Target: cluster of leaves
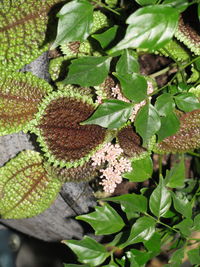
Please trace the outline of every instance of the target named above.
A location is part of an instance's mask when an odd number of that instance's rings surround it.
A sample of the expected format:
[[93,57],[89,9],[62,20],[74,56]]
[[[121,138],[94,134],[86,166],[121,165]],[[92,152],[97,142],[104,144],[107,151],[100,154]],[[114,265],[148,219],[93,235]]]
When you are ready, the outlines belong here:
[[[121,91],[127,101],[115,99],[104,99],[90,118],[81,124],[96,124],[109,129],[114,129],[124,127],[129,119],[134,106],[142,101],[147,101],[137,114],[133,126],[142,139],[144,148],[151,138],[156,135],[156,142],[160,143],[166,138],[177,133],[180,127],[180,115],[200,109],[199,94],[195,89],[200,81],[198,73],[200,60],[198,52],[198,47],[191,52],[186,47],[188,58],[183,60],[177,52],[176,58],[166,45],[179,34],[178,24],[180,16],[192,5],[200,18],[200,1],[174,0],[136,0],[132,3],[120,3],[108,0],[104,3],[97,1],[75,0],[66,4],[57,15],[59,19],[57,36],[52,48],[71,42],[89,40],[98,43],[99,56],[89,56],[72,60],[68,67],[68,72],[62,84],[74,84],[85,87],[94,87],[100,85],[108,75],[112,75],[120,85]],[[189,245],[193,241],[199,243],[199,239],[193,240],[192,233],[200,230],[200,216],[197,211],[200,187],[196,178],[187,180],[183,153],[179,162],[164,174],[162,170],[162,156],[160,160],[159,181],[154,190],[144,188],[137,194],[129,194],[105,199],[102,207],[96,207],[96,211],[76,218],[90,223],[95,231],[95,235],[116,235],[112,241],[103,245],[86,235],[82,241],[70,240],[64,241],[77,255],[82,265],[72,264],[66,264],[66,266],[144,266],[151,259],[161,252],[165,243],[168,250],[173,252],[167,266],[180,266]],[[142,53],[160,53],[161,49],[174,61],[168,68],[147,77],[140,74],[140,68],[138,58]],[[142,182],[152,177],[153,164],[150,156],[132,163],[133,171],[124,175],[129,181]],[[107,29],[99,33],[91,34],[92,23],[92,16],[94,9],[100,7],[112,22]],[[168,83],[159,89],[154,78],[172,68],[176,68],[176,72]],[[190,262],[197,266],[200,261],[200,252],[198,247],[187,252]],[[115,202],[120,205],[123,214],[122,218],[106,201]],[[150,79],[155,87],[150,100],[147,92],[147,83]],[[193,153],[198,163],[199,154],[189,151],[184,151]]]

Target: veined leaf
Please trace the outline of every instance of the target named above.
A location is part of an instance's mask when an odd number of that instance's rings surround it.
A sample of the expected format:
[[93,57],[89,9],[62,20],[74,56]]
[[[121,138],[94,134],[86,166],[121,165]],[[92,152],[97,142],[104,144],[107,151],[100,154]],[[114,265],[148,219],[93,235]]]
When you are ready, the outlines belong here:
[[72,249],[74,253],[78,256],[78,260],[83,263],[88,264],[91,266],[100,266],[101,262],[102,264],[106,258],[110,256],[109,252],[107,252],[105,247],[101,244],[100,244],[95,240],[87,236],[86,235],[83,239],[83,240],[78,241],[76,240],[67,240],[63,242]]
[[104,32],[99,34],[93,34],[92,37],[98,41],[103,49],[104,49],[114,40],[117,33],[118,27],[119,26],[115,25],[114,26],[110,28]]
[[192,205],[187,199],[187,198],[179,196],[181,195],[175,194],[175,193],[171,191],[171,193],[173,200],[174,207],[176,210],[177,211],[185,217],[187,218],[191,218],[192,214]]
[[185,175],[185,167],[184,160],[181,160],[179,163],[174,165],[170,170],[171,171],[167,171],[167,174],[165,179],[166,183],[167,186],[173,188],[180,187],[184,185]]
[[59,45],[63,44],[64,42],[68,43],[69,42],[86,40],[89,35],[91,27],[92,27],[93,15],[93,8],[92,4],[88,1],[84,0],[79,0],[81,1],[73,0],[75,1],[71,1],[64,5],[57,15],[59,18],[58,24],[57,35],[56,39],[53,45],[52,44],[52,49],[57,47]]
[[180,110],[182,110],[186,112],[190,112],[196,109],[200,109],[200,104],[198,98],[192,93],[182,93],[174,97],[176,104]]
[[[0,69],[7,70],[14,70],[22,68],[25,64],[29,63],[35,59],[44,52],[48,50],[47,39],[47,25],[50,21],[48,15],[51,9],[56,3],[60,2],[60,0],[47,0],[43,1],[39,0],[26,0],[21,4],[16,1],[16,5],[11,7],[8,12],[1,8],[0,13]],[[51,29],[51,37],[53,33]]]
[[53,201],[56,197],[60,189],[61,184],[58,180],[54,178],[49,176],[43,166],[43,159],[38,152],[32,151],[23,151],[16,157],[12,159],[4,166],[0,168],[0,214],[3,218],[8,219],[10,218],[15,219],[23,218],[32,217],[42,212],[50,206]]
[[103,104],[100,105],[90,118],[85,121],[81,123],[82,125],[91,124],[96,124],[102,126],[102,127],[106,127],[110,129],[114,128],[118,128],[122,126],[126,123],[130,116],[133,106],[131,103],[127,103],[119,100],[105,100]]
[[129,73],[130,74],[134,73],[138,73],[139,71],[139,63],[138,63],[136,54],[134,52],[127,49],[126,49],[119,59],[116,66],[116,72],[121,75],[125,75]]
[[24,74],[19,72],[13,73],[8,72],[6,73],[1,73],[0,86],[0,136],[4,135],[18,132],[26,128],[27,124],[33,119],[38,110],[38,106],[42,99],[46,94],[52,90],[51,86],[46,82],[29,73]]
[[102,207],[95,207],[95,211],[91,213],[85,215],[77,216],[76,219],[82,220],[87,222],[94,228],[96,236],[97,235],[102,235],[111,234],[119,231],[123,228],[124,224],[123,220],[122,219],[118,213],[109,205],[107,204]]

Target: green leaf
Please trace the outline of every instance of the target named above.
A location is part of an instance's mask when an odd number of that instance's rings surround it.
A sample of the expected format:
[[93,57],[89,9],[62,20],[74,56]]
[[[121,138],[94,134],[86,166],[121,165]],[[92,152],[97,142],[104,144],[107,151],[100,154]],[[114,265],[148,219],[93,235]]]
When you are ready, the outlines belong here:
[[1,72],[0,87],[0,136],[18,132],[22,130],[26,130],[30,121],[34,119],[35,115],[38,111],[39,104],[40,104],[44,96],[45,96],[52,91],[52,87],[45,81],[38,78],[29,72],[25,74],[21,72],[12,73],[8,72]]
[[93,7],[91,3],[85,0],[74,0],[64,5],[56,16],[59,18],[57,32],[56,40],[54,42],[51,48],[52,49],[56,48],[57,46],[62,44],[65,43],[76,41],[81,41],[86,40],[90,33],[90,30],[92,26],[93,16]]
[[127,29],[126,34],[123,40],[115,47],[111,51],[121,50],[129,47],[136,48],[146,48],[151,50],[154,49],[156,50],[164,46],[173,36],[177,26],[178,20],[179,15],[177,10],[171,7],[162,5],[158,5],[156,6],[150,6],[144,7],[139,9],[130,16],[126,21],[129,25]]
[[122,210],[128,215],[128,219],[131,218],[131,214],[134,214],[134,212],[138,212],[145,213],[147,209],[147,200],[144,196],[133,193],[131,194],[125,194],[120,196],[108,198],[104,199],[104,201],[110,201],[118,203],[120,203]]
[[64,264],[64,267],[91,267],[89,265],[85,265],[84,263],[84,265],[74,264]]
[[103,57],[87,56],[89,57],[85,57],[73,60],[72,61],[71,65],[69,67],[69,71],[67,77],[63,82],[65,84],[78,84],[85,87],[89,86],[93,86],[101,84],[105,79],[107,77],[110,65],[110,62],[111,58],[107,57]]
[[154,233],[155,231],[155,226],[156,222],[152,219],[148,217],[144,216],[140,218],[133,224],[128,240],[124,243],[121,245],[124,247],[137,243],[146,241],[150,239]]
[[142,138],[143,139],[143,143],[146,144],[151,137],[160,129],[161,124],[159,115],[156,109],[150,104],[146,104],[146,105],[142,107],[139,111],[136,116],[135,122],[136,132],[138,132]]
[[92,37],[98,41],[103,49],[107,49],[105,48],[108,47],[111,42],[114,41],[115,38],[118,30],[118,26],[116,25],[114,25],[114,26],[110,28],[104,32],[100,34],[93,34]]
[[156,99],[155,107],[157,110],[160,116],[167,116],[167,114],[171,113],[174,109],[175,105],[172,95],[168,93],[165,93],[161,95]]
[[188,7],[188,1],[186,0],[166,0],[162,2],[164,3],[162,4],[165,4],[172,7],[176,8],[177,11],[181,13]]
[[152,160],[150,156],[148,156],[144,158],[139,160],[135,161],[132,162],[132,171],[128,173],[123,174],[123,177],[129,179],[129,181],[134,182],[142,182],[150,178],[152,174],[153,170],[153,165]]
[[191,235],[191,228],[192,230],[193,223],[192,219],[186,218],[188,219],[185,219],[178,224],[177,224],[172,227],[179,229],[183,235],[187,237]]
[[179,129],[180,127],[180,123],[179,119],[175,113],[173,112],[169,112],[166,116],[161,118],[161,126],[158,132],[157,133],[158,138],[158,142],[160,142],[167,137],[174,135]]
[[122,219],[118,214],[110,205],[106,204],[102,207],[95,207],[96,211],[85,215],[78,216],[75,218],[81,220],[85,221],[91,225],[95,231],[95,235],[105,235],[115,233],[119,231],[123,228],[124,224],[123,220]]
[[200,22],[200,4],[199,2],[197,10],[198,14],[198,18]]
[[112,260],[111,260],[108,265],[104,265],[101,267],[119,267],[119,265],[118,265]]
[[43,159],[38,152],[28,150],[22,152],[17,156],[9,161],[6,165],[0,168],[0,214],[2,218],[9,219],[18,219],[32,217],[41,213],[49,207],[55,199],[59,191],[60,191],[61,183],[59,180],[52,177],[47,173],[43,165]]
[[194,218],[194,222],[193,229],[191,230],[196,231],[200,231],[200,214],[196,215]]
[[130,116],[133,106],[132,104],[124,102],[119,100],[113,100],[115,99],[111,100],[105,100],[103,104],[100,105],[90,118],[85,121],[81,123],[81,125],[92,124],[96,124],[110,129],[122,127],[127,121]]
[[173,188],[181,187],[184,186],[185,174],[185,168],[184,159],[182,159],[179,163],[175,164],[170,170],[169,172],[167,169],[166,179],[165,177],[166,186]]
[[114,75],[117,77],[120,82],[122,88],[122,92],[124,96],[130,100],[131,100],[136,103],[140,102],[146,98],[147,96],[147,82],[145,78],[141,75],[136,73],[130,74],[129,73],[125,74],[115,73]]
[[170,193],[165,186],[162,178],[160,178],[160,180],[159,184],[153,192],[150,197],[150,203],[149,201],[151,211],[155,216],[159,218],[163,216],[169,209],[171,205],[171,197]]
[[139,64],[135,54],[133,51],[127,49],[126,48],[124,52],[121,56],[118,61],[116,65],[116,72],[121,75],[131,74],[134,73],[138,73],[139,71]]
[[200,108],[200,104],[198,98],[192,93],[182,93],[174,97],[176,104],[180,110],[182,110],[186,112],[189,112],[193,110],[198,109]]
[[173,200],[174,208],[185,217],[187,218],[191,218],[192,214],[192,208],[191,203],[186,199],[188,198],[184,198],[180,196],[182,195],[178,195],[172,192],[171,192]]
[[[54,16],[51,11],[51,19],[48,15],[53,6],[55,11],[56,9],[55,4],[61,1],[57,0],[49,0],[47,1],[35,0],[33,5],[33,0],[17,1],[6,0],[4,1],[0,1],[0,11],[1,9],[0,18],[0,23],[1,27],[0,34],[0,66],[1,74],[5,71],[13,71],[21,69],[24,65],[31,62],[40,56],[43,52],[48,51],[49,47],[48,41],[51,41],[53,35],[55,31],[54,26],[52,23],[54,20]],[[6,5],[7,3],[11,5],[8,12],[2,7],[2,3]],[[50,20],[51,22],[51,32],[47,30]],[[21,5],[20,2],[24,2]]]
[[[145,251],[141,251],[136,249],[131,249],[131,250],[127,252],[127,258],[129,258],[129,261],[132,257],[140,267],[145,266],[144,264],[148,262],[147,261],[150,259],[150,255],[149,253]],[[135,266],[134,264],[133,266]]]
[[200,262],[200,247],[195,249],[194,249],[187,252],[189,259],[192,265],[193,264],[199,264]]
[[157,232],[155,232],[149,240],[144,242],[144,246],[150,251],[152,252],[159,253],[161,249],[161,235]]
[[173,265],[172,266],[176,267],[174,266],[178,267],[182,264],[182,261],[184,257],[184,248],[179,248],[181,249],[177,249],[172,255],[169,261],[171,267],[171,264],[176,264],[175,266]]
[[84,236],[83,240],[79,241],[75,240],[70,240],[62,241],[68,246],[69,246],[78,257],[78,260],[82,263],[88,264],[91,266],[98,266],[105,261],[106,258],[110,256],[111,255],[107,252],[105,247],[93,239],[87,236]]
[[156,3],[158,1],[156,0],[135,0],[136,2],[142,6],[147,5],[152,5]]

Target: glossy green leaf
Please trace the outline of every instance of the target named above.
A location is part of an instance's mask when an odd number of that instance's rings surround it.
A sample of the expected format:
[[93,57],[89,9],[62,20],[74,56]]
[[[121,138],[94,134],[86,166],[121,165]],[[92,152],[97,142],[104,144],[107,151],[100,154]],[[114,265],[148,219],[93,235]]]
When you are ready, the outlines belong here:
[[137,11],[130,15],[126,22],[129,24],[124,39],[115,47],[110,51],[112,52],[116,50],[120,50],[131,47],[137,48],[158,49],[164,46],[173,36],[177,26],[178,20],[179,15],[177,10],[171,7],[163,5],[159,5],[155,6],[149,6],[138,9]]
[[182,159],[179,163],[175,164],[167,173],[165,180],[166,182],[166,186],[173,188],[182,187],[184,185],[185,175],[185,168],[184,159]]
[[84,265],[74,264],[64,264],[64,267],[91,267],[89,265],[85,265],[84,263]]
[[144,242],[144,245],[148,250],[149,251],[157,253],[159,253],[161,249],[161,237],[160,233],[156,232],[155,232],[149,240]]
[[106,201],[110,201],[118,203],[120,203],[122,210],[128,215],[129,219],[134,212],[138,212],[145,213],[147,209],[147,200],[144,196],[133,193],[131,194],[126,194],[119,196],[103,199]]
[[195,216],[194,219],[193,231],[200,231],[200,214],[199,214]]
[[123,174],[123,177],[128,179],[129,181],[134,182],[142,182],[150,178],[152,174],[153,170],[153,165],[152,160],[150,156],[148,156],[144,158],[139,160],[135,161],[132,162],[132,171],[128,173]]
[[54,201],[60,190],[61,184],[59,180],[52,177],[47,173],[43,165],[43,159],[38,152],[28,150],[20,153],[16,157],[12,159],[2,167],[0,169],[0,214],[2,218],[9,219],[18,219],[32,217],[41,213],[48,208],[49,208],[53,201]]
[[160,178],[160,181],[158,185],[154,191],[152,193],[150,197],[150,203],[149,201],[151,211],[155,216],[159,218],[163,216],[169,209],[171,205],[171,197],[170,193],[165,186],[164,182],[162,178]]
[[150,255],[149,253],[145,251],[141,251],[136,249],[131,249],[128,253],[127,251],[127,256],[129,259],[133,257],[136,262],[140,267],[145,266],[144,264],[148,262],[147,261],[150,259]]
[[187,237],[191,235],[191,231],[192,229],[193,223],[192,219],[187,218],[187,219],[182,220],[181,222],[173,226],[175,228],[179,229],[183,235]]
[[85,215],[78,216],[75,218],[81,220],[85,221],[91,225],[95,231],[96,236],[97,235],[105,235],[115,233],[119,231],[124,227],[124,223],[122,219],[118,214],[110,205],[106,204],[102,207],[95,206],[95,212],[90,213]]
[[76,84],[87,87],[88,86],[93,86],[101,84],[105,79],[107,77],[110,65],[110,61],[111,59],[107,57],[103,57],[87,56],[89,57],[85,57],[73,60],[70,66],[69,67],[69,71],[67,77],[63,82],[65,84]]
[[163,3],[164,4],[168,5],[172,7],[176,8],[177,11],[181,13],[182,12],[188,7],[188,1],[186,0],[164,0]]
[[113,261],[111,260],[108,265],[104,265],[101,267],[119,267],[119,265],[118,265]]
[[138,219],[137,220],[133,225],[131,229],[131,231],[127,241],[122,245],[123,247],[137,243],[146,241],[150,239],[154,233],[155,231],[155,226],[156,222],[152,219],[148,217],[145,216]]
[[139,64],[137,59],[136,58],[136,53],[131,50],[125,49],[124,53],[121,56],[118,61],[116,65],[116,72],[121,75],[131,74],[134,73],[138,73],[139,71]]
[[166,116],[174,110],[175,105],[172,95],[168,93],[165,93],[161,95],[156,99],[155,105],[155,109],[156,108],[160,116]]
[[188,251],[187,254],[192,265],[193,264],[199,264],[200,262],[200,246],[199,248],[193,249]]
[[38,111],[38,107],[42,100],[45,95],[52,91],[52,87],[45,81],[37,77],[30,73],[24,73],[18,72],[14,73],[8,72],[2,72],[0,82],[0,136],[18,132],[22,130],[26,130],[30,121],[34,119],[35,115]]
[[68,246],[69,246],[78,257],[78,260],[82,263],[89,264],[87,265],[94,266],[98,266],[105,261],[106,258],[109,257],[110,254],[107,252],[105,247],[93,239],[87,236],[84,236],[83,240],[79,241],[75,240],[70,240],[62,241]]
[[200,4],[199,2],[197,10],[198,14],[198,18],[200,22]]
[[115,73],[114,75],[117,77],[120,82],[122,90],[123,95],[130,100],[131,100],[136,103],[140,102],[146,98],[147,96],[147,83],[146,79],[142,75],[135,73],[131,74],[127,73],[128,74]]
[[115,99],[111,100],[105,100],[103,104],[100,105],[90,118],[85,121],[81,123],[81,125],[92,124],[96,124],[110,129],[122,127],[127,121],[130,116],[133,106],[132,104],[124,102],[119,100],[113,100]]
[[[179,248],[181,249],[177,249],[172,255],[169,261],[170,265],[171,267],[171,265],[175,267],[176,265],[177,267],[180,266],[182,263],[182,261],[184,257],[184,248]],[[176,264],[175,266],[172,264]]]
[[98,41],[103,49],[107,49],[105,48],[108,47],[111,42],[114,41],[115,38],[118,30],[118,26],[116,25],[114,25],[114,26],[110,28],[104,32],[99,34],[93,34],[92,37]]
[[172,192],[171,192],[173,200],[174,208],[185,217],[187,218],[191,218],[192,214],[192,208],[191,203],[186,199],[188,198],[185,198],[180,195],[176,194]]
[[175,113],[173,112],[169,112],[166,116],[161,118],[161,126],[158,132],[157,133],[158,138],[158,142],[160,142],[167,137],[174,135],[179,129],[180,127],[180,123],[179,119]]
[[137,114],[134,125],[135,125],[136,128],[136,132],[139,133],[143,140],[143,143],[146,144],[151,137],[160,129],[161,124],[159,115],[156,109],[151,104],[147,104],[141,108]]
[[174,97],[176,104],[180,110],[182,110],[186,112],[189,112],[196,109],[200,109],[200,104],[198,99],[194,94],[190,93],[182,93]]
[[158,1],[156,0],[135,0],[136,2],[142,6],[147,5],[152,5],[156,3]]
[[62,44],[65,43],[76,41],[81,41],[86,40],[90,33],[90,30],[92,26],[93,16],[93,8],[92,4],[88,1],[84,0],[74,0],[64,5],[56,16],[59,18],[57,32],[56,40],[54,42],[51,48],[53,49]]

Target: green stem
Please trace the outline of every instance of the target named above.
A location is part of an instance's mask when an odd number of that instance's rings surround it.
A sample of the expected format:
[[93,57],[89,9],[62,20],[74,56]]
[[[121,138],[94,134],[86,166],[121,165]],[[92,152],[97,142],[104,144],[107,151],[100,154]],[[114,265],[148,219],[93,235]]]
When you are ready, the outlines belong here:
[[189,154],[193,156],[200,157],[200,154],[193,152],[187,152],[187,154]]
[[105,4],[97,0],[93,0],[92,2],[94,2],[100,6],[103,7],[108,10],[114,13],[115,13],[115,14],[120,16],[120,13],[115,10],[111,8]]
[[150,75],[151,78],[155,78],[163,74],[164,74],[170,70],[170,67],[169,66],[161,70]]
[[162,175],[162,162],[163,156],[161,155],[159,155],[159,177],[163,176]]

